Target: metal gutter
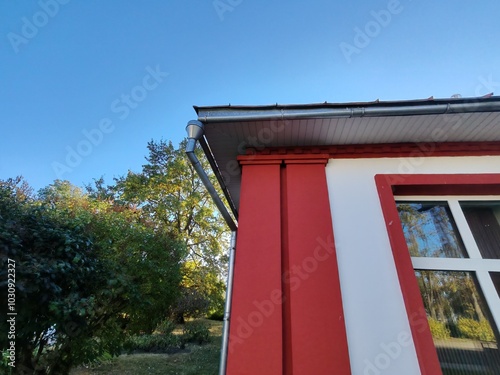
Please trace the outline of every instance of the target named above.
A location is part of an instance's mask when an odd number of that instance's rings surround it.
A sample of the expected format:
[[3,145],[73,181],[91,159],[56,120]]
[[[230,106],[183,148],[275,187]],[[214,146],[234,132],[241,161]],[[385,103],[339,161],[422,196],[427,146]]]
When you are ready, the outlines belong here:
[[199,120],[205,123],[214,123],[242,121],[276,120],[310,118],[343,118],[366,117],[399,116],[427,115],[469,113],[476,112],[500,112],[500,96],[482,99],[466,100],[454,99],[446,101],[389,102],[385,103],[378,102],[359,105],[363,103],[350,104],[315,104],[306,106],[290,105],[283,105],[255,107],[236,106],[218,107],[195,107]]
[[[225,308],[223,322],[223,327],[222,344],[219,371],[219,375],[226,375],[227,358],[229,341],[229,327],[234,271],[234,264],[236,245],[237,225],[232,218],[207,175],[203,169],[200,162],[195,153],[196,145],[197,141],[202,139],[204,130],[204,124],[198,121],[193,120],[188,122],[186,129],[188,133],[188,140],[185,151],[189,159],[220,212],[226,223],[231,230],[230,254],[229,261]],[[218,169],[215,163],[211,165],[214,170]],[[218,175],[218,179],[222,187],[224,185]],[[209,149],[204,149],[205,153]]]
[[211,150],[209,146],[204,137],[201,137],[199,142],[212,169],[226,198],[232,213],[236,220],[238,219],[238,212],[235,205],[230,193],[223,179],[222,175],[218,166],[214,158]]

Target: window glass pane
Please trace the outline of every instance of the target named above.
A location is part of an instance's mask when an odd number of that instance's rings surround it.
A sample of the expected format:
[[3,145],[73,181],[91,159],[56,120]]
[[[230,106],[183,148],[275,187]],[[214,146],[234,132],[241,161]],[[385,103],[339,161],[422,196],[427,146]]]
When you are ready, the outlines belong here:
[[500,259],[500,202],[479,202],[461,202],[461,206],[467,221],[478,247],[483,258],[490,259]]
[[467,257],[465,249],[456,229],[456,227],[447,203],[437,202],[397,202],[396,204],[406,240],[411,256],[416,257],[434,257],[463,258]]
[[416,275],[422,296],[434,342],[441,365],[444,374],[497,374],[500,367],[500,352],[498,348],[495,332],[496,328],[490,323],[489,313],[481,295],[478,291],[477,284],[473,273],[468,272],[415,270]]
[[490,272],[490,275],[495,286],[497,292],[500,298],[500,272]]

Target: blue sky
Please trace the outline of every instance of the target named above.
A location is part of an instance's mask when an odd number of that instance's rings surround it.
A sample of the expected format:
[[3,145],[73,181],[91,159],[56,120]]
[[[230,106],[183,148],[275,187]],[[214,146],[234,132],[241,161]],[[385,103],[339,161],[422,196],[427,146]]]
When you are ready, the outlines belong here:
[[108,182],[130,170],[139,171],[146,155],[146,143],[152,139],[172,140],[176,145],[185,135],[185,124],[196,117],[192,105],[303,103],[417,99],[430,97],[445,98],[457,93],[465,97],[483,95],[492,91],[500,94],[499,2],[493,0],[478,2],[395,0],[338,2],[332,1],[188,0],[51,0],[29,1],[0,0],[0,180],[22,174],[36,190],[60,178],[81,186],[101,176]]

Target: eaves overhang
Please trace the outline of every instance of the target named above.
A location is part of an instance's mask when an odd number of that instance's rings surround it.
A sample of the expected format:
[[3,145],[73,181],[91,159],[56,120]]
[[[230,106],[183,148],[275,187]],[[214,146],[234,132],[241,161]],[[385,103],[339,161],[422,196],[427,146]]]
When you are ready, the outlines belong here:
[[325,103],[297,105],[235,106],[236,105],[195,107],[199,120],[205,124],[205,134],[200,142],[220,182],[233,210],[238,211],[241,176],[237,163],[237,156],[246,154],[250,148],[261,152],[265,149],[332,146],[421,143],[426,142],[500,142],[500,96],[487,96],[480,98],[433,99],[404,101],[382,101],[347,103]]

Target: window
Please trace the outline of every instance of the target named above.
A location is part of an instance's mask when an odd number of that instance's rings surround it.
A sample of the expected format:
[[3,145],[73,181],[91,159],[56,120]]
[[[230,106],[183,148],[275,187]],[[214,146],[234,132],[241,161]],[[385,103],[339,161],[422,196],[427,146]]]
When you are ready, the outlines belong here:
[[428,197],[395,197],[400,220],[416,276],[434,343],[442,369],[445,374],[460,374],[464,373],[493,374],[500,366],[500,356],[497,325],[500,321],[500,311],[494,309],[498,304],[500,286],[498,277],[500,269],[498,261],[492,259],[500,259],[500,196],[498,201],[490,201],[491,197],[486,198]]
[[[375,181],[402,294],[421,372],[428,374],[483,374],[498,373],[498,328],[500,321],[500,260],[498,256],[498,210],[500,198],[500,174],[415,174],[411,175],[393,174],[375,175]],[[460,318],[462,331],[466,331],[466,322],[470,325],[469,331],[482,331],[478,326],[483,325],[483,331],[491,334],[474,339],[452,337],[459,334],[457,325]],[[400,215],[410,215],[404,220],[412,220],[418,227],[404,228]],[[476,345],[480,345],[480,351],[487,352],[488,360],[495,363],[485,363],[484,358],[479,358]],[[443,350],[442,343],[432,336],[431,329],[437,337],[440,327],[446,346]],[[456,351],[459,342],[464,345],[474,345],[474,349]],[[428,318],[435,317],[435,321]]]

